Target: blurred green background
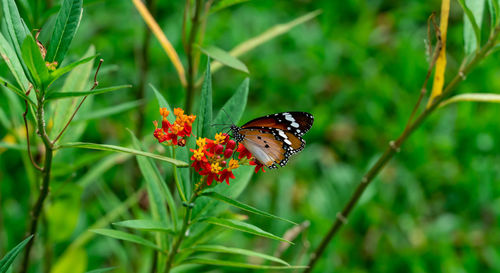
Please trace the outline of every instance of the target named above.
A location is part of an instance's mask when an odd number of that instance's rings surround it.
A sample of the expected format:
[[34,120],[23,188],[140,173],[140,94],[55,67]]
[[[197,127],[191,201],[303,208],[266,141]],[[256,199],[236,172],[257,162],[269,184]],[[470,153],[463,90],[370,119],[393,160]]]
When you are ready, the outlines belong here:
[[[278,1],[251,0],[211,14],[207,23],[204,45],[214,45],[227,50],[277,24],[287,22],[316,9],[324,12],[314,19],[240,57],[250,71],[250,93],[247,107],[241,123],[262,115],[284,111],[307,111],[315,116],[315,124],[305,138],[308,144],[285,168],[255,175],[239,199],[260,209],[297,222],[309,221],[310,225],[283,254],[283,258],[293,264],[303,264],[333,223],[336,213],[344,206],[363,174],[393,139],[400,134],[417,99],[428,65],[424,41],[427,37],[427,19],[432,12],[439,13],[441,1],[355,1],[308,0]],[[499,105],[468,103],[453,104],[436,111],[404,145],[401,151],[386,167],[367,190],[344,227],[328,248],[314,272],[500,272],[500,110]],[[105,118],[91,120],[80,140],[89,142],[125,145],[130,143],[129,129],[141,132],[137,135],[152,144],[153,120],[160,119],[156,98],[147,84],[144,99],[140,95],[141,57],[146,27],[131,1],[84,1],[83,20],[69,52],[71,59],[79,59],[92,44],[104,60],[103,72],[99,77],[101,87],[131,83],[133,88],[94,97],[92,109],[99,109],[125,102],[141,100],[141,105]],[[87,151],[75,151],[67,162],[59,162],[61,173],[52,187],[67,192],[60,208],[50,208],[60,218],[53,234],[70,232],[55,244],[52,255],[54,263],[70,244],[104,215],[121,204],[140,188],[140,177],[133,175],[136,163],[132,157]],[[2,148],[0,158],[0,253],[4,253],[23,239],[33,190],[23,151]],[[96,235],[85,243],[87,270],[107,266],[117,266],[115,272],[145,272],[152,256],[137,246]],[[185,94],[172,64],[154,36],[150,45],[146,82],[154,84],[173,106],[182,106]],[[474,92],[498,92],[500,86],[499,53],[490,56],[461,83],[455,93]],[[181,27],[184,5],[183,1],[157,1],[155,17],[185,63],[185,56],[181,41]],[[447,44],[448,56],[447,78],[455,75],[463,55],[463,14],[457,2],[452,0]],[[247,75],[226,67],[213,75],[214,108],[220,108]],[[221,232],[216,241],[231,246],[247,248],[273,254],[280,243],[236,232]],[[251,215],[247,221],[275,234],[282,235],[292,226]],[[144,213],[140,205],[134,205],[117,219],[133,219]],[[8,112],[15,107],[6,100],[9,91],[2,87],[0,106]],[[93,172],[99,175],[89,177],[80,193],[70,186]],[[206,268],[218,272],[242,272],[242,269]],[[6,128],[0,128],[0,139],[9,134]],[[146,114],[142,117],[138,113],[140,107],[145,107]],[[164,152],[159,145],[154,145],[153,152]],[[486,12],[483,25],[488,26],[489,18]],[[0,71],[6,71],[6,65],[1,63]]]

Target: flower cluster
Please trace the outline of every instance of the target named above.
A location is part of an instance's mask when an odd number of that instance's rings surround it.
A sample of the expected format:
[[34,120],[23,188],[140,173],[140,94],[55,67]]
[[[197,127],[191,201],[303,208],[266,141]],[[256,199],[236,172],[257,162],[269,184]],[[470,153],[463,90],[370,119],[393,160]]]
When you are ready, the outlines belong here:
[[192,125],[196,118],[196,115],[185,115],[183,110],[180,108],[174,108],[174,114],[176,117],[175,123],[170,123],[167,118],[169,111],[165,108],[160,108],[160,114],[163,118],[161,128],[158,128],[158,122],[154,120],[155,129],[153,134],[156,139],[161,143],[166,141],[170,142],[168,144],[172,145],[185,146],[186,142],[185,137],[191,136],[192,130]]
[[233,159],[229,159],[233,155],[236,144],[235,140],[230,140],[228,134],[217,133],[214,140],[204,138],[200,138],[196,141],[197,149],[190,149],[193,154],[191,158],[193,162],[191,166],[202,176],[206,176],[208,185],[211,185],[214,180],[218,182],[226,181],[229,185],[229,179],[234,179],[235,177],[232,171],[240,166],[240,161]]

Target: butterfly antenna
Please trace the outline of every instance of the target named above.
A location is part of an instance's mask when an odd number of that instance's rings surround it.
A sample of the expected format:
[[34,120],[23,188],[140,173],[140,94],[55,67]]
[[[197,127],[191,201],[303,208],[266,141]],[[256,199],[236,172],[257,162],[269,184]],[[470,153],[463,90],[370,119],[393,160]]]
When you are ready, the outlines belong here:
[[226,109],[222,108],[220,109],[225,113],[228,118],[232,123],[232,125],[235,125],[235,123],[230,116],[225,110]]

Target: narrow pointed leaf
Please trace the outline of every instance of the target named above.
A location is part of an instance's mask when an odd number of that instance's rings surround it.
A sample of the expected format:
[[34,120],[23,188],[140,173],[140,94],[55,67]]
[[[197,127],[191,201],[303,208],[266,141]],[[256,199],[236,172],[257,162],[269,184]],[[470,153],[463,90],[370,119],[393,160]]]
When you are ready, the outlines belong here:
[[12,84],[2,77],[0,77],[0,85],[1,85],[7,88],[15,93],[20,96],[23,100],[27,100],[28,102],[34,106],[36,105],[24,92]]
[[59,68],[54,71],[50,73],[51,79],[50,83],[49,84],[53,82],[76,67],[80,65],[88,62],[91,61],[97,57],[99,55],[95,55],[93,56],[87,57],[74,62],[70,64],[63,67]]
[[217,245],[198,245],[191,248],[184,249],[182,250],[201,252],[209,252],[214,253],[212,252],[223,253],[236,254],[260,258],[289,266],[289,264],[281,259],[265,254],[245,249],[228,247]]
[[162,249],[157,246],[152,242],[141,237],[136,235],[121,231],[109,229],[93,229],[92,232],[102,235],[107,236],[112,238],[126,241],[142,245],[156,250],[163,251]]
[[247,73],[249,73],[248,69],[245,64],[235,57],[230,55],[229,53],[217,47],[213,46],[208,46],[210,47],[200,48],[202,52],[203,52],[210,57],[218,61],[224,65],[228,66],[240,71]]
[[127,220],[125,221],[117,222],[112,224],[114,225],[122,227],[134,229],[146,231],[156,231],[165,232],[169,233],[174,234],[174,232],[172,228],[166,223],[160,222],[161,221],[149,220]]
[[217,2],[210,10],[211,13],[214,13],[221,10],[231,6],[234,5],[245,2],[250,1],[248,0],[221,0]]
[[250,264],[238,262],[234,262],[225,260],[210,259],[202,258],[191,258],[186,260],[182,263],[187,264],[199,264],[206,265],[223,266],[240,268],[261,269],[287,269],[291,270],[298,269],[304,269],[308,266],[274,266],[264,265]]
[[477,49],[481,47],[481,29],[483,14],[484,12],[485,0],[458,0],[459,3],[464,11],[464,46],[465,54],[468,55],[472,53]]
[[222,124],[233,123],[237,124],[243,115],[244,110],[246,107],[249,90],[249,78],[246,78],[238,88],[232,96],[224,105],[218,113],[213,122],[215,124]]
[[201,195],[205,196],[210,197],[210,198],[224,202],[230,205],[255,214],[267,217],[281,220],[292,224],[297,225],[297,223],[291,221],[271,214],[258,209],[235,200],[224,196],[216,192],[206,192]]
[[21,89],[26,90],[28,85],[28,79],[27,79],[21,63],[18,58],[14,50],[2,33],[0,31],[0,54],[3,60],[4,60],[15,79],[18,85]]
[[71,92],[73,91],[65,92],[54,92],[50,93],[46,96],[46,100],[52,100],[66,98],[79,97],[84,96],[101,94],[118,90],[131,87],[131,85],[122,85],[118,86],[115,86],[103,88],[93,89],[95,90],[83,91],[77,91]]
[[[6,31],[4,34],[9,36],[14,53],[18,60],[22,60],[21,46],[23,42],[27,36],[31,36],[30,32],[20,15],[16,5],[16,1],[8,0],[2,0],[1,4],[3,13],[3,21],[5,25]],[[21,62],[20,64],[23,71],[27,78],[31,81],[33,81],[26,65]],[[6,55],[13,59],[15,55]]]
[[47,87],[49,79],[49,73],[47,67],[38,47],[35,41],[32,36],[27,36],[22,45],[22,55],[23,59],[29,70],[34,80],[33,84],[34,84],[36,88],[41,88],[45,89]]
[[248,233],[260,236],[293,244],[293,243],[289,241],[277,236],[263,230],[258,227],[248,223],[240,221],[229,219],[219,218],[213,217],[209,217],[202,220],[204,222],[235,230],[237,230]]
[[59,64],[61,63],[69,47],[79,25],[81,20],[83,10],[82,7],[82,0],[64,0],[59,11],[47,52],[46,61],[51,62],[55,61]]
[[11,265],[15,259],[18,254],[22,251],[28,242],[32,239],[33,235],[31,235],[16,246],[7,253],[0,261],[0,273],[4,273],[8,271]]
[[201,97],[198,111],[199,111],[197,116],[198,120],[198,129],[197,134],[201,137],[206,137],[213,138],[212,125],[212,80],[210,70],[210,59],[208,59],[207,64],[207,69],[205,73],[205,79],[202,86],[201,93]]
[[142,156],[164,161],[175,165],[179,167],[186,167],[189,165],[185,162],[177,160],[167,157],[151,153],[129,148],[114,145],[100,144],[80,142],[72,142],[70,143],[65,143],[58,146],[60,148],[80,148],[97,150],[117,152],[127,153]]
[[[160,108],[167,108],[167,109],[170,113],[174,113],[172,111],[172,109],[166,100],[156,88],[151,84],[150,85],[150,86],[154,92],[158,102]],[[174,123],[175,121],[175,116],[171,114],[167,116],[167,119],[170,121],[168,122]]]
[[109,267],[105,268],[97,269],[86,272],[87,273],[103,273],[108,272],[116,268],[117,267]]

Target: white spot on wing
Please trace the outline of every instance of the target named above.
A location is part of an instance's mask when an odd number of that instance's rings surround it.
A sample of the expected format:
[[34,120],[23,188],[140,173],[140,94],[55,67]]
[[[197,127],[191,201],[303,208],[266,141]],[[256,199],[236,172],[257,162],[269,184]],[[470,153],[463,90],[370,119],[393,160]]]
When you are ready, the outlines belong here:
[[297,128],[299,127],[299,124],[295,122],[293,122],[292,121],[291,126]]

